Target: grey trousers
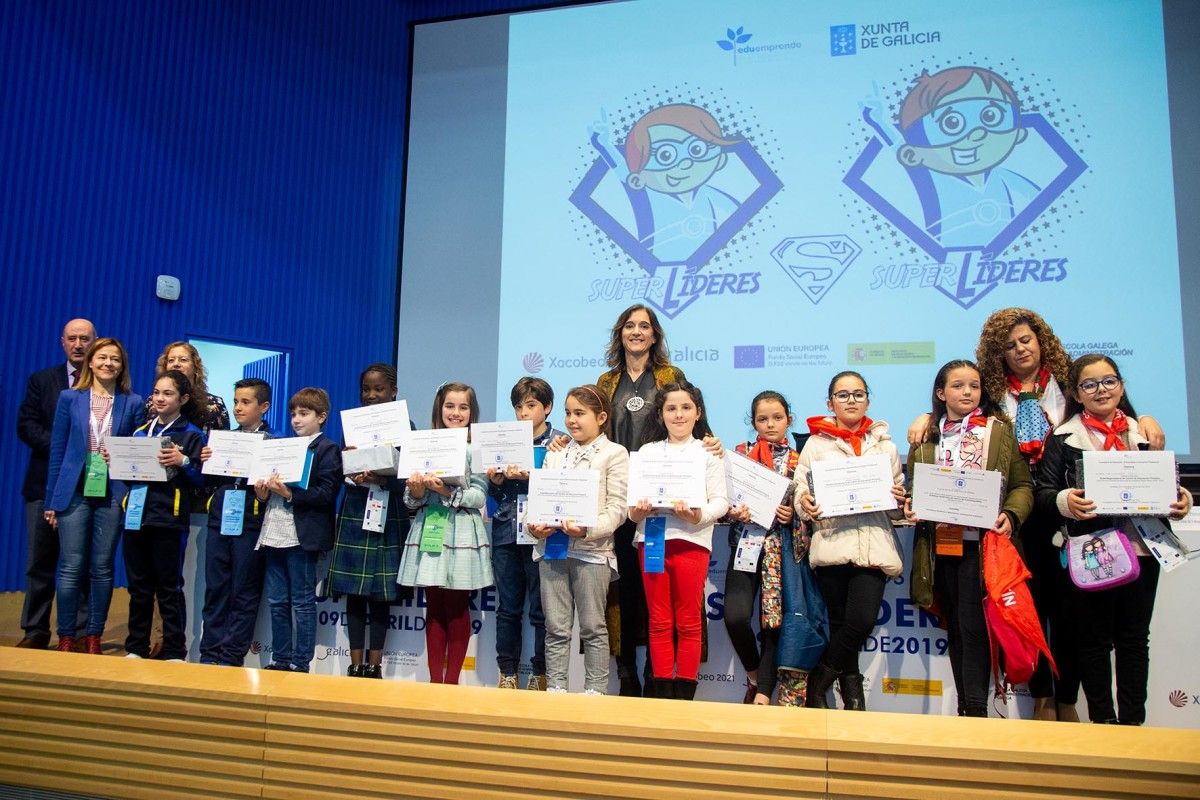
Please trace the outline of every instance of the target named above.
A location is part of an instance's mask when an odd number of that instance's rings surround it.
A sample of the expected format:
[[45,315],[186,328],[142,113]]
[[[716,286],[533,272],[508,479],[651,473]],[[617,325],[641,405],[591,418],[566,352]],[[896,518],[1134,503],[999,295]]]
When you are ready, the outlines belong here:
[[539,562],[541,591],[546,634],[545,651],[548,688],[567,690],[571,635],[575,615],[578,611],[581,643],[584,651],[585,689],[607,694],[609,679],[609,642],[605,615],[607,592],[612,572],[608,564],[592,564],[572,558],[551,561],[543,559]]

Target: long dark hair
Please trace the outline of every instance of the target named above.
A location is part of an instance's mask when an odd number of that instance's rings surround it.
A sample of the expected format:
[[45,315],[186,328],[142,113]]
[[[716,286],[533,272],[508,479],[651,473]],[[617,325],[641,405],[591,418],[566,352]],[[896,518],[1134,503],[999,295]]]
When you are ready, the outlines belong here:
[[1124,379],[1116,363],[1108,356],[1096,353],[1091,353],[1080,356],[1073,361],[1069,370],[1067,386],[1063,387],[1066,398],[1065,419],[1069,419],[1085,410],[1082,403],[1078,401],[1076,395],[1078,391],[1077,386],[1083,369],[1093,364],[1103,361],[1111,367],[1115,376],[1122,382],[1122,397],[1118,404],[1118,408],[1128,416],[1136,420],[1137,416],[1124,385]]
[[686,380],[666,384],[656,391],[652,416],[645,426],[639,447],[648,443],[668,439],[668,434],[663,418],[663,411],[667,395],[673,392],[681,391],[687,393],[696,405],[699,413],[698,418],[693,427],[692,436],[698,439],[713,435],[707,417],[706,409],[701,390]]
[[441,429],[446,427],[442,417],[442,406],[449,392],[465,392],[468,396],[468,401],[470,412],[469,423],[479,422],[480,410],[475,391],[470,385],[460,382],[448,382],[441,385],[436,392],[432,411],[431,428],[436,429]]
[[974,362],[966,359],[956,359],[945,363],[937,372],[931,393],[931,409],[927,432],[927,441],[936,442],[940,440],[940,421],[947,413],[946,402],[937,395],[938,390],[944,390],[950,373],[957,369],[968,368],[976,372],[980,379],[980,393],[979,406],[981,413],[987,416],[994,416],[1007,421],[1007,417],[996,401],[991,398],[984,383],[981,371]]
[[653,309],[643,304],[634,304],[623,311],[612,328],[605,356],[606,362],[611,369],[623,369],[625,364],[625,354],[622,336],[623,327],[635,311],[641,310],[646,311],[655,339],[649,353],[650,369],[670,365],[669,351],[666,344],[665,333]]
[[172,369],[159,374],[155,379],[155,383],[163,379],[171,380],[179,394],[188,397],[187,402],[182,404],[180,410],[181,414],[186,420],[199,427],[207,416],[207,408],[201,405],[188,378],[180,371]]

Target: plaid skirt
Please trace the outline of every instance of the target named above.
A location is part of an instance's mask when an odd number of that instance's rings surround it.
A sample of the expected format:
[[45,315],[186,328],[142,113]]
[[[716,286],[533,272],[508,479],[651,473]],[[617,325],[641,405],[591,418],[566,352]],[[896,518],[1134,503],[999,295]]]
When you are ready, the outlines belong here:
[[378,601],[397,601],[401,592],[396,580],[401,558],[401,546],[407,535],[410,522],[403,500],[403,492],[393,491],[389,499],[386,523],[382,532],[364,531],[362,525],[369,488],[357,486],[346,488],[337,530],[328,579],[329,592],[336,598],[345,595],[363,596]]

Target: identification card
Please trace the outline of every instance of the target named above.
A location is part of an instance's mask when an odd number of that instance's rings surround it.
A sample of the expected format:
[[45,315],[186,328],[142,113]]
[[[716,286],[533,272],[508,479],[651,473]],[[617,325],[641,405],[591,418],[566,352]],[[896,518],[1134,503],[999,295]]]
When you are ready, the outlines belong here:
[[144,484],[136,486],[130,490],[126,501],[125,524],[125,530],[140,530],[146,501],[148,487]]
[[369,532],[383,533],[385,527],[390,495],[390,491],[379,487],[370,487],[363,518],[362,529]]
[[83,493],[85,497],[104,497],[107,490],[108,466],[99,452],[88,453],[86,464],[86,475]]
[[1187,561],[1187,549],[1171,528],[1155,517],[1133,517],[1132,521],[1143,541],[1150,553],[1161,565],[1163,572],[1172,571]]
[[528,503],[528,497],[525,495],[518,495],[516,503],[516,544],[521,545],[535,545],[538,540],[527,532],[524,520],[527,511]]
[[438,505],[431,505],[426,507],[426,511],[423,523],[420,542],[420,552],[429,553],[440,553],[443,547],[443,543],[449,517],[449,511],[446,507]]
[[734,570],[739,571],[753,573],[757,572],[759,560],[767,531],[759,526],[751,524],[746,526],[743,530],[736,549],[734,561]]
[[566,560],[569,546],[569,538],[566,533],[560,531],[556,531],[546,538],[543,556],[546,560]]
[[220,532],[222,536],[238,536],[242,534],[244,529],[244,523],[246,496],[246,489],[232,489],[225,493],[222,506]]
[[643,571],[647,573],[661,573],[665,571],[665,548],[666,518],[662,516],[647,517],[644,524],[643,561]]
[[963,553],[964,530],[961,526],[942,523],[938,523],[935,529],[935,549],[936,555],[961,557]]

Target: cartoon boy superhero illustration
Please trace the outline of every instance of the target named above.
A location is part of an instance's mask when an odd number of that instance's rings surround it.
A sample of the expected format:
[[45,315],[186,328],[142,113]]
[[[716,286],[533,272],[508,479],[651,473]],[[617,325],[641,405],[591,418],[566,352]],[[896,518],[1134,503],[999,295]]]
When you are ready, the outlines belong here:
[[623,181],[632,204],[637,237],[662,263],[682,263],[725,222],[739,206],[738,200],[708,183],[713,175],[726,166],[729,157],[722,148],[742,142],[742,137],[725,137],[716,119],[703,108],[688,104],[669,104],[652,109],[635,122],[626,138],[622,154],[608,153],[608,143],[593,134],[592,142]]
[[1000,166],[1028,134],[1020,125],[1018,98],[1009,83],[997,73],[982,67],[955,67],[935,73],[922,72],[902,103],[898,125],[905,142],[895,151],[900,164],[906,167],[919,195],[925,221],[925,230],[945,248],[979,249],[986,245],[1039,194],[1040,188],[1024,176]]

